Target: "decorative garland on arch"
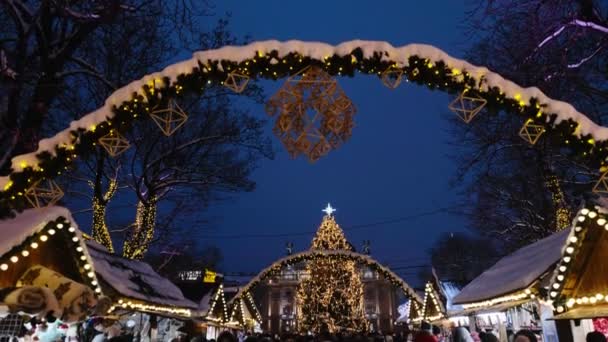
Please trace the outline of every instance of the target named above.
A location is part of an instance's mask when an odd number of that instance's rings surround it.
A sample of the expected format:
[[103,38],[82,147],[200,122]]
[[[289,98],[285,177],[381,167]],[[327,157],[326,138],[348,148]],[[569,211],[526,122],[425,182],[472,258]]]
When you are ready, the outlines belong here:
[[[467,96],[482,98],[487,101],[486,108],[492,111],[504,110],[521,117],[526,124],[543,126],[550,142],[569,151],[571,156],[602,172],[606,171],[608,152],[608,129],[597,125],[569,104],[551,99],[536,88],[523,88],[488,70],[451,57],[441,50],[429,45],[412,44],[397,48],[385,42],[362,41],[357,40],[333,46],[327,44],[295,41],[282,42],[274,41],[257,42],[241,47],[228,47],[195,53],[190,60],[174,64],[157,73],[148,75],[114,92],[107,100],[103,107],[70,124],[69,128],[48,139],[41,140],[37,151],[13,158],[10,176],[0,177],[0,218],[10,215],[12,210],[21,211],[29,206],[23,195],[34,183],[47,179],[52,179],[69,168],[77,157],[90,153],[98,143],[99,139],[113,132],[119,133],[130,129],[135,121],[148,117],[153,109],[167,107],[170,100],[179,98],[186,93],[204,93],[207,88],[225,84],[235,72],[253,79],[269,79],[276,80],[290,76],[308,66],[318,66],[332,76],[353,76],[357,73],[379,76],[390,88],[396,87],[402,78],[415,83],[453,94],[467,92]],[[390,82],[389,77],[397,78],[399,82]]]
[[319,258],[335,258],[341,260],[353,261],[371,268],[379,273],[394,286],[402,290],[407,297],[416,302],[421,306],[423,301],[415,291],[400,277],[392,271],[368,255],[361,254],[353,252],[338,250],[308,250],[308,251],[297,253],[280,259],[264,269],[248,283],[240,289],[239,293],[229,301],[229,306],[238,299],[241,299],[242,295],[249,293],[258,285],[270,277],[280,274],[281,270],[290,265]]

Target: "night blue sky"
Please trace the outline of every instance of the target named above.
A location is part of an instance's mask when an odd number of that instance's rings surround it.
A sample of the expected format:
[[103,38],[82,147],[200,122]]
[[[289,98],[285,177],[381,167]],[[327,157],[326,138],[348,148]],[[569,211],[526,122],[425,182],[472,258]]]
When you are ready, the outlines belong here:
[[[208,212],[212,222],[208,230],[202,227],[201,244],[214,244],[222,249],[224,256],[222,270],[229,272],[256,272],[284,254],[285,241],[294,241],[296,251],[308,248],[313,234],[271,238],[218,238],[222,236],[299,233],[316,230],[322,219],[321,209],[329,202],[338,209],[336,216],[338,222],[345,230],[348,238],[358,249],[364,240],[372,240],[372,254],[379,260],[394,266],[428,263],[427,250],[440,233],[466,230],[466,223],[462,217],[445,213],[352,230],[347,227],[401,218],[456,204],[456,196],[448,184],[456,166],[445,156],[449,150],[446,116],[451,114],[447,108],[449,96],[404,82],[397,90],[388,90],[377,77],[359,76],[354,78],[340,78],[339,83],[357,106],[356,125],[350,141],[313,165],[303,159],[291,160],[277,139],[273,138],[277,154],[275,160],[263,160],[253,177],[258,187],[253,193],[238,194],[233,200],[215,205]],[[232,12],[231,29],[238,35],[250,35],[254,41],[267,39],[320,41],[334,44],[353,39],[384,40],[396,46],[412,43],[430,43],[457,57],[462,57],[467,41],[462,29],[465,7],[461,1],[386,1],[375,3],[364,1],[224,1],[216,5],[217,14]],[[264,83],[266,95],[270,97],[283,82]],[[263,105],[249,106],[256,115],[265,116]],[[415,272],[403,276],[414,282]]]

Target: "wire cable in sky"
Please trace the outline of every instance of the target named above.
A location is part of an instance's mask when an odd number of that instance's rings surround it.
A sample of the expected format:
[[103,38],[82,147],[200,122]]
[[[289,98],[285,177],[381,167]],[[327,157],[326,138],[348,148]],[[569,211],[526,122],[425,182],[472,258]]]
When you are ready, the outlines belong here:
[[[392,224],[438,214],[447,213],[453,209],[461,207],[459,204],[455,206],[438,208],[433,210],[391,219],[370,223],[354,225],[343,227],[343,230],[348,231],[369,228]],[[281,238],[301,236],[308,236],[316,233],[316,230],[307,231],[288,233],[262,234],[249,234],[204,236],[204,238],[211,239],[243,239],[266,238]]]

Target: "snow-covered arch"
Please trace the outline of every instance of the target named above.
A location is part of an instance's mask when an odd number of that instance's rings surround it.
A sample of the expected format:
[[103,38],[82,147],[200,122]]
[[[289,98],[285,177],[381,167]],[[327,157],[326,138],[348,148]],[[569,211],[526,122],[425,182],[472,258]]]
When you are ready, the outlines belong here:
[[370,256],[354,252],[341,250],[308,250],[281,258],[265,268],[240,289],[238,294],[230,300],[230,304],[242,296],[248,293],[259,284],[265,280],[270,276],[280,273],[281,270],[290,265],[296,264],[303,261],[307,261],[318,258],[339,258],[353,261],[371,268],[381,274],[384,278],[403,291],[406,296],[412,300],[417,302],[421,307],[423,302],[422,298],[400,277],[388,268],[384,266]]
[[35,152],[17,156],[12,159],[11,174],[0,178],[0,217],[6,216],[11,209],[22,210],[29,206],[23,194],[34,184],[41,180],[54,178],[70,165],[78,155],[89,153],[99,139],[113,130],[126,131],[134,122],[148,117],[151,109],[185,93],[199,93],[211,86],[224,84],[231,72],[237,71],[253,79],[271,79],[276,80],[290,76],[308,66],[316,64],[332,76],[352,76],[357,73],[381,76],[386,70],[400,70],[408,81],[451,93],[459,93],[465,90],[470,94],[484,98],[487,102],[487,108],[507,111],[544,128],[552,143],[564,148],[589,166],[599,168],[607,165],[608,153],[608,128],[597,125],[569,104],[549,98],[537,88],[524,88],[487,69],[450,56],[438,48],[417,43],[395,48],[387,42],[354,40],[334,46],[316,42],[289,41],[285,42],[273,40],[252,43],[244,46],[229,46],[217,49],[197,52],[188,60],[173,64],[159,72],[148,75],[123,87],[112,94],[102,107],[70,123],[69,127],[52,137],[41,140]]

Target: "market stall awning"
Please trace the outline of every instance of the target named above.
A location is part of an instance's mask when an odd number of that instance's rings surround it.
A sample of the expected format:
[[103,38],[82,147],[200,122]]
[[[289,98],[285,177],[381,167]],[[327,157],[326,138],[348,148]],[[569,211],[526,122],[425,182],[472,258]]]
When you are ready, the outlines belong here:
[[553,318],[555,320],[586,319],[601,317],[608,317],[608,305],[597,305],[593,306],[584,306],[576,307],[564,313],[558,315]]
[[569,229],[566,229],[518,250],[510,255],[504,257],[462,289],[460,293],[454,297],[453,304],[463,304],[481,302],[507,295],[526,289],[553,268],[561,256],[561,252],[569,233]]
[[95,271],[103,282],[104,288],[111,288],[113,299],[125,308],[137,311],[148,311],[160,314],[190,316],[190,312],[197,309],[197,304],[185,298],[180,289],[174,284],[154,271],[150,265],[142,261],[127,259],[109,252],[101,245],[95,242],[87,241],[87,247],[92,258]]

